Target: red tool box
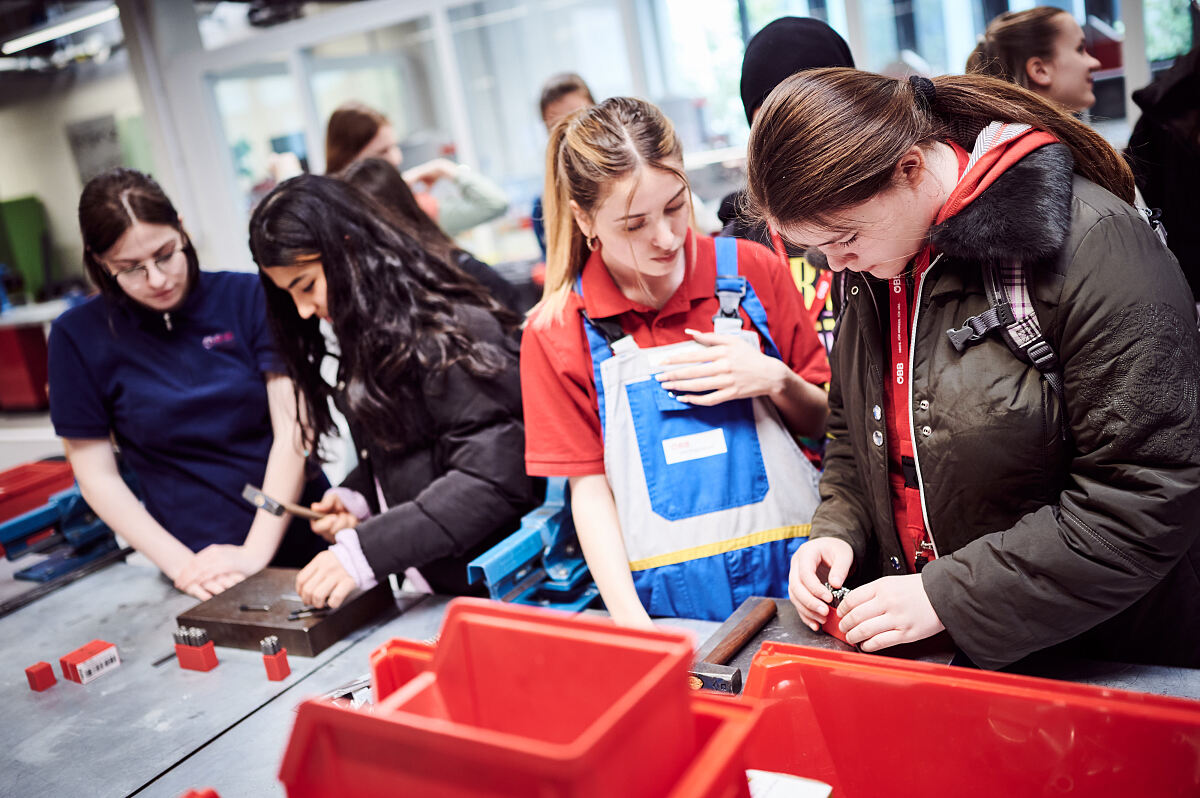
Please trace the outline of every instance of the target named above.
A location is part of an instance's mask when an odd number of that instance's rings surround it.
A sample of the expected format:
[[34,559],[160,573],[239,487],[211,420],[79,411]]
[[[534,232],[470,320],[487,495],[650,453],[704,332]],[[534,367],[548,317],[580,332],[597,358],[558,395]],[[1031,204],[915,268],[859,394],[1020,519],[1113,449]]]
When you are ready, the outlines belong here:
[[470,599],[452,601],[437,646],[396,639],[371,654],[375,706],[355,710],[313,700],[301,705],[279,775],[291,798],[336,794],[348,796],[433,795],[466,798],[502,796],[728,798],[748,796],[746,768],[793,774],[829,784],[837,797],[914,796],[1136,795],[1191,796],[1200,794],[1200,702],[1035,678],[767,642],[756,655],[741,699],[691,692],[685,687],[692,645],[680,634],[619,629],[606,620]]
[[48,358],[46,337],[41,323],[0,328],[0,410],[22,410],[41,409],[47,407]]
[[327,795],[364,796],[420,795],[501,797],[543,795],[559,798],[695,798],[748,795],[741,750],[759,712],[756,706],[692,693],[686,686],[693,645],[683,633],[624,631],[605,620],[478,600],[460,599],[450,604],[437,648],[396,640],[371,655],[376,704],[370,713],[310,700],[301,706],[280,773],[290,798]]
[[23,464],[0,472],[0,524],[46,504],[50,496],[69,488],[75,483],[70,464],[64,461],[39,461]]
[[834,796],[970,796],[974,798],[1011,798],[1015,796],[1200,796],[1200,702],[1060,681],[767,642],[754,657],[742,699],[762,703],[764,712],[747,748],[747,767],[798,774],[834,785]]

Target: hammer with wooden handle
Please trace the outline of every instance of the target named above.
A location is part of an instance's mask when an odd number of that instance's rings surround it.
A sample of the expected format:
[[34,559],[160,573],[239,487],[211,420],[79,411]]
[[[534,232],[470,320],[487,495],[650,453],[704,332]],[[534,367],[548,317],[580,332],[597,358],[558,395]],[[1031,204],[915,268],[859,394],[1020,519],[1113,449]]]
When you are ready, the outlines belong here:
[[696,661],[689,673],[689,687],[696,689],[706,688],[719,692],[734,694],[741,692],[742,676],[740,669],[726,665],[776,614],[777,608],[774,599],[764,598],[759,600],[713,648]]

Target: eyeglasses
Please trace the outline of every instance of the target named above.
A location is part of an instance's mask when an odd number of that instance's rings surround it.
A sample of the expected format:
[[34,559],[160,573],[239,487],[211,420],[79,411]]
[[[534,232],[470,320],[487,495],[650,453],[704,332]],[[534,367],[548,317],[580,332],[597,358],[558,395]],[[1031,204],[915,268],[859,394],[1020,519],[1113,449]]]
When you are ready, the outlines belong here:
[[147,259],[131,267],[110,273],[123,286],[129,288],[135,288],[145,284],[149,276],[149,266],[153,265],[158,272],[163,275],[174,274],[185,261],[184,254],[183,242],[178,239],[171,250]]

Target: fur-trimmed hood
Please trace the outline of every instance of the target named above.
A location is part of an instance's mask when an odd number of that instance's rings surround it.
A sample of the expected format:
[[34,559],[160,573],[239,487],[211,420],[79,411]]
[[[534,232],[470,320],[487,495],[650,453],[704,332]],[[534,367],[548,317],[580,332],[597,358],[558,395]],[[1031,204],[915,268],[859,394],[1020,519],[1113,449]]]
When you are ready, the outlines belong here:
[[1055,256],[1061,249],[1069,234],[1071,217],[1073,160],[1067,145],[1055,143],[1037,149],[1006,170],[989,188],[957,214],[931,229],[931,240],[935,247],[950,257],[978,262],[996,262],[1016,260],[1031,264]]

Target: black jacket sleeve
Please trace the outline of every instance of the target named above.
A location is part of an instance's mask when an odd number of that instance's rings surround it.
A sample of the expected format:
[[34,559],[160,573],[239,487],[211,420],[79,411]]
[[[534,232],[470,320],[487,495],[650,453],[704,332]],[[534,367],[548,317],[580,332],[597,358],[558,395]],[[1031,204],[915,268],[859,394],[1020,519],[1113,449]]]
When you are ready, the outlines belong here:
[[[423,471],[432,459],[434,476],[415,496],[360,524],[357,531],[364,554],[377,575],[402,572],[406,567],[419,567],[443,558],[460,556],[500,529],[515,527],[517,520],[536,503],[533,482],[524,471],[524,429],[520,414],[520,397],[508,383],[516,381],[514,362],[511,375],[505,373],[492,380],[476,377],[460,366],[453,366],[442,375],[426,382],[426,406],[432,425],[431,436],[436,443],[427,458],[406,458],[400,467]],[[387,482],[399,475],[382,475],[387,495]]]

